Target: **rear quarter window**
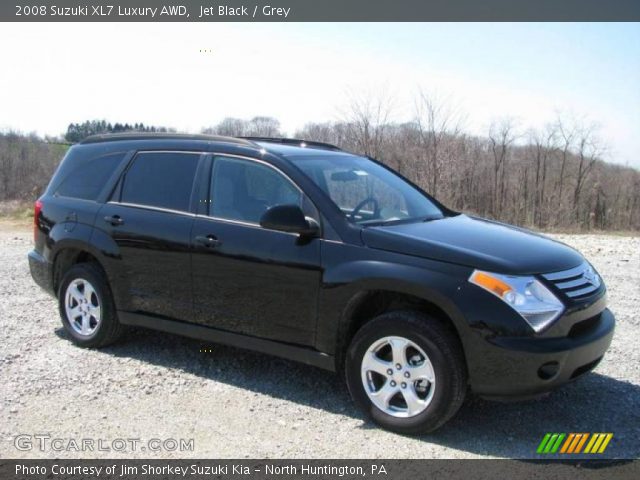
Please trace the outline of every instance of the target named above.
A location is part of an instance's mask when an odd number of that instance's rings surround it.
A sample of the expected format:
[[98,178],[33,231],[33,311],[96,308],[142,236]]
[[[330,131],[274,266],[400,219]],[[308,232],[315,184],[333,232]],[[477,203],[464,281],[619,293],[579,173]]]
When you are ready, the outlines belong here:
[[161,208],[180,211],[189,211],[191,194],[196,171],[200,155],[196,153],[172,152],[147,152],[138,154],[124,176],[120,201],[124,203]]
[[59,196],[89,200],[96,200],[98,196],[115,170],[123,159],[126,153],[121,152],[98,157],[77,164],[76,168],[71,168],[55,190],[54,195]]

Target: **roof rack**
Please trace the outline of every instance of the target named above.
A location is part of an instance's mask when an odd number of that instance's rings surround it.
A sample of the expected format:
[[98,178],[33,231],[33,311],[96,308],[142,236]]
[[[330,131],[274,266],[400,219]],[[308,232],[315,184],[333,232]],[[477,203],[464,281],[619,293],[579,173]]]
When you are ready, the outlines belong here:
[[121,133],[115,133],[91,135],[82,140],[79,144],[88,144],[114,141],[131,140],[168,139],[182,139],[208,141],[216,141],[246,145],[252,145],[251,142],[241,138],[223,136],[200,134],[170,133],[163,132],[125,132]]
[[327,150],[342,151],[342,149],[334,145],[328,143],[291,138],[262,137],[250,136],[242,136],[238,138],[255,142],[276,143],[287,145],[302,147],[308,147],[325,149]]
[[236,137],[202,134],[193,134],[166,132],[124,132],[120,133],[111,133],[91,135],[79,142],[81,144],[90,144],[114,141],[139,140],[185,139],[192,140],[224,142],[256,147],[256,142],[274,143],[300,147],[308,147],[336,151],[343,151],[338,147],[328,143],[291,138],[260,137],[254,136],[242,136]]

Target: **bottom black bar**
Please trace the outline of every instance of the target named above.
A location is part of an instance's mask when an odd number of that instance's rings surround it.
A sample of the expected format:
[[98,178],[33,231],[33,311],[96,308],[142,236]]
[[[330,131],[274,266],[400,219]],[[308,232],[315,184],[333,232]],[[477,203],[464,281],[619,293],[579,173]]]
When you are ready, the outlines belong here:
[[122,480],[235,479],[342,479],[349,480],[366,478],[390,480],[421,479],[465,480],[474,479],[543,479],[547,480],[566,479],[594,480],[599,479],[634,480],[640,478],[640,462],[636,460],[543,461],[509,460],[344,460],[337,459],[321,460],[128,460],[124,459],[102,460],[24,460],[9,459],[0,461],[0,480],[45,480],[118,479]]

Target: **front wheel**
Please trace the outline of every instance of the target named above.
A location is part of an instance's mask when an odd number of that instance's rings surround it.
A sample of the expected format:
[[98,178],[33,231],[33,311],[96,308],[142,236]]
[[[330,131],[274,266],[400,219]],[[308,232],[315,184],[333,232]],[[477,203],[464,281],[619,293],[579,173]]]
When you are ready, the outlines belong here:
[[439,320],[419,312],[409,311],[396,311],[383,314],[364,325],[355,335],[346,355],[345,370],[348,388],[356,404],[374,421],[386,429],[407,434],[416,434],[434,431],[450,419],[463,403],[466,391],[466,369],[460,344],[454,333]]

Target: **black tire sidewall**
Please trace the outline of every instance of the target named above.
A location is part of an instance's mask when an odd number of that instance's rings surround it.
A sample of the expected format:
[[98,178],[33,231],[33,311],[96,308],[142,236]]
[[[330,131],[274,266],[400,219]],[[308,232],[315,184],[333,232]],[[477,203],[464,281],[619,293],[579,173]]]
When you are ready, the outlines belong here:
[[[452,355],[452,349],[459,347],[453,344],[436,321],[420,314],[411,312],[393,312],[379,316],[367,324],[356,334],[347,352],[345,366],[345,373],[349,390],[356,404],[374,421],[387,429],[401,433],[413,434],[431,431],[439,427],[452,416],[452,405],[459,401],[461,395],[460,388],[466,389],[466,385],[460,385],[461,373],[465,368],[455,362],[459,362],[459,355]],[[416,416],[408,418],[395,417],[384,412],[374,405],[369,398],[362,383],[361,372],[362,357],[373,343],[386,336],[399,336],[409,339],[422,348],[433,365],[436,381],[435,391],[431,402],[425,410]],[[408,317],[413,317],[411,322],[405,321]]]

